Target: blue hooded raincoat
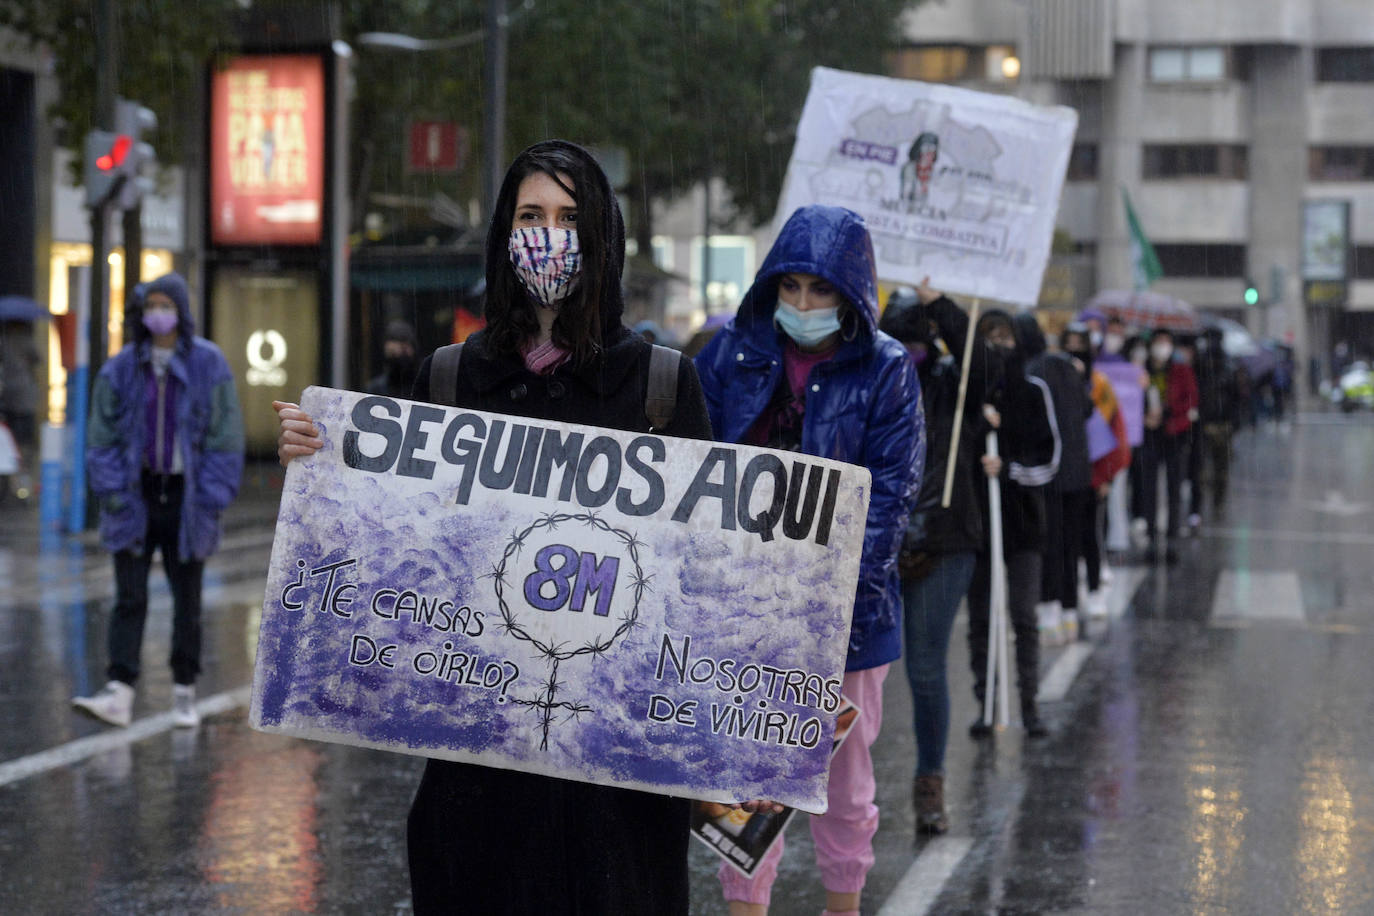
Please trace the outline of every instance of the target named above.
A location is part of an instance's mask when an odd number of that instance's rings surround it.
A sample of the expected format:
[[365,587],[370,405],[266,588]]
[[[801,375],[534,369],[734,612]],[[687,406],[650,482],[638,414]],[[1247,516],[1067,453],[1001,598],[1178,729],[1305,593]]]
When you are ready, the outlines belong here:
[[[181,558],[203,560],[215,551],[220,537],[219,515],[237,496],[244,462],[243,428],[233,375],[220,349],[210,341],[195,335],[186,281],[174,272],[138,287],[133,298],[137,308],[152,291],[166,294],[178,309],[177,342],[167,372],[180,384],[175,426],[185,482],[177,549]],[[140,486],[145,452],[145,386],[151,363],[151,335],[141,322],[134,322],[133,341],[103,365],[95,383],[89,420],[86,462],[89,484],[100,503],[100,528],[103,546],[112,551],[143,551],[149,517]]]
[[857,335],[841,343],[831,359],[816,366],[807,380],[801,452],[868,467],[873,477],[846,668],[850,671],[869,669],[899,658],[901,650],[901,597],[896,558],[919,486],[925,458],[924,413],[916,369],[903,345],[877,329],[879,314],[873,246],[862,217],[844,208],[812,206],[796,211],[785,224],[734,317],[696,357],[714,432],[723,441],[740,443],[768,405],[783,375],[783,336],[773,323],[780,276],[791,272],[816,275],[833,284],[859,317]]

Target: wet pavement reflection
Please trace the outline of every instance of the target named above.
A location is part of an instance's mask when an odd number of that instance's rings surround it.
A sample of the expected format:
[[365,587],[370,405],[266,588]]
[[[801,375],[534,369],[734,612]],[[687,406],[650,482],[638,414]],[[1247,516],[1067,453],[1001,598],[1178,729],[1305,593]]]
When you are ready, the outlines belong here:
[[[1115,568],[1122,592],[1108,624],[1090,630],[1086,658],[1062,700],[1044,704],[1052,737],[1029,743],[1015,725],[982,742],[966,737],[974,713],[961,616],[949,654],[954,707],[945,783],[953,830],[942,838],[916,840],[910,793],[914,759],[907,688],[899,670],[886,680],[884,731],[875,749],[882,820],[863,913],[1374,913],[1374,479],[1374,421],[1313,414],[1288,427],[1267,426],[1240,434],[1226,515],[1205,520],[1199,536],[1182,541],[1178,564],[1145,567],[1135,555]],[[133,742],[70,712],[69,699],[102,683],[105,623],[114,587],[108,559],[93,538],[41,538],[30,510],[7,507],[0,517],[0,913],[408,913],[404,819],[423,762],[415,758],[253,733],[236,699],[193,731],[169,728],[168,596],[156,571],[135,727],[145,736]],[[243,499],[228,513],[225,546],[206,569],[203,699],[248,684],[280,473],[252,468]],[[774,895],[773,912],[815,914],[824,908],[807,829],[797,821]],[[723,913],[712,855],[692,849],[693,913]],[[1041,665],[1046,676],[1067,658],[1067,649],[1048,649]]]

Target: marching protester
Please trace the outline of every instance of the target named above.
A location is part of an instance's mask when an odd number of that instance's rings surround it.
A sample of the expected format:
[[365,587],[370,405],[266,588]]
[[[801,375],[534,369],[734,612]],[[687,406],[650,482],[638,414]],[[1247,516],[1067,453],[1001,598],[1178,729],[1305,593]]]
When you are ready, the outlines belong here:
[[[977,321],[977,339],[984,348],[987,367],[982,410],[988,423],[980,431],[980,438],[989,426],[997,432],[998,455],[979,452],[984,475],[998,478],[1007,587],[1008,621],[1013,636],[1018,690],[1023,725],[1029,737],[1043,737],[1049,733],[1038,713],[1040,639],[1037,614],[1047,542],[1046,505],[1049,485],[1057,473],[1062,451],[1052,398],[1047,382],[1026,372],[1025,352],[1011,316],[1000,310],[990,310]],[[988,638],[993,569],[989,544],[985,538],[977,558],[968,596],[970,661],[979,713],[968,730],[974,738],[991,736],[993,727],[983,721],[982,706],[987,690]],[[977,488],[984,530],[990,531],[990,499],[986,482]]]
[[[947,675],[947,655],[955,616],[972,580],[977,552],[982,548],[984,535],[977,490],[985,486],[978,462],[983,450],[982,393],[987,389],[985,347],[972,348],[964,412],[956,449],[954,445],[954,421],[970,317],[948,298],[929,287],[928,277],[916,291],[900,287],[890,297],[879,328],[907,346],[918,368],[927,433],[926,461],[916,505],[910,516],[899,559],[904,617],[904,660],[913,702],[913,723],[917,752],[913,797],[918,833],[943,834],[950,827],[944,803],[944,762],[950,724],[950,699]],[[942,504],[949,461],[955,464],[949,505]]]
[[[1233,436],[1240,407],[1239,391],[1235,366],[1222,347],[1223,334],[1220,328],[1208,327],[1199,342],[1195,371],[1199,394],[1199,424],[1200,428],[1198,466],[1203,469],[1197,476],[1208,480],[1211,490],[1211,507],[1214,517],[1223,514],[1228,490]],[[1202,478],[1198,482],[1191,496],[1191,514],[1200,515],[1203,508]]]
[[1085,609],[1089,618],[1102,619],[1108,614],[1102,590],[1106,570],[1103,545],[1103,507],[1113,481],[1130,463],[1130,451],[1124,422],[1109,379],[1095,368],[1092,342],[1086,325],[1070,324],[1061,335],[1061,348],[1072,360],[1089,385],[1092,412],[1087,422],[1087,434],[1091,472],[1091,479],[1077,545],[1069,544],[1084,561],[1088,594]]
[[1081,528],[1087,515],[1091,484],[1091,468],[1088,454],[1086,424],[1092,410],[1086,382],[1064,353],[1048,351],[1045,335],[1033,313],[1021,312],[1013,320],[1017,343],[1024,355],[1026,374],[1042,379],[1048,385],[1061,445],[1057,470],[1046,491],[1046,549],[1042,573],[1041,606],[1038,611],[1041,639],[1054,646],[1073,640],[1078,635],[1078,553],[1073,546],[1082,542]]
[[[859,718],[831,760],[828,813],[810,818],[818,865],[827,895],[827,914],[856,914],[866,876],[874,862],[872,839],[879,821],[870,748],[878,733],[882,716],[882,684],[889,665],[901,655],[900,587],[897,558],[923,469],[925,438],[920,386],[912,360],[901,344],[879,330],[875,264],[872,243],[862,217],[841,207],[807,206],[790,215],[734,317],[696,357],[715,435],[722,441],[781,448],[861,465],[873,476],[843,691],[860,709]],[[722,864],[719,875],[732,914],[766,912],[783,849],[780,839],[749,879]]]
[[[711,428],[696,370],[688,359],[677,360],[672,416],[651,424],[646,412],[652,345],[623,325],[624,228],[619,205],[605,175],[590,153],[571,143],[555,140],[534,144],[515,158],[500,188],[486,241],[487,326],[466,341],[457,365],[432,355],[421,364],[411,397],[416,400],[535,418],[700,439],[710,438]],[[408,847],[413,903],[415,913],[652,914],[687,913],[689,800],[462,763],[429,760],[409,814]],[[282,429],[278,451],[283,464],[323,446],[310,417],[293,404],[276,402]],[[445,391],[433,384],[442,373],[452,381]]]
[[1143,443],[1145,394],[1149,378],[1143,369],[1122,354],[1127,341],[1124,324],[1117,317],[1105,318],[1102,346],[1095,352],[1094,367],[1109,381],[1126,433],[1128,452],[1128,466],[1125,473],[1116,475],[1112,480],[1107,500],[1106,524],[1104,545],[1109,556],[1124,554],[1130,548],[1131,502],[1130,483],[1136,476],[1139,449]]
[[72,700],[77,709],[110,724],[125,726],[131,723],[148,602],[148,577],[154,551],[159,552],[172,594],[173,618],[170,664],[173,676],[173,722],[182,728],[198,725],[194,686],[201,669],[201,599],[204,564],[219,544],[219,516],[238,494],[244,459],[243,426],[232,373],[218,346],[195,334],[187,283],[178,273],[170,273],[137,288],[130,303],[134,339],[102,367],[94,386],[88,426],[86,464],[90,488],[99,505],[101,542],[114,558],[116,601],[109,623],[107,683],[97,694]]
[[1198,391],[1195,377],[1191,368],[1175,360],[1173,336],[1168,330],[1160,329],[1150,336],[1147,368],[1150,388],[1154,393],[1145,421],[1145,438],[1142,452],[1141,503],[1148,543],[1147,558],[1152,564],[1160,558],[1158,528],[1158,477],[1161,466],[1166,474],[1167,522],[1165,541],[1165,558],[1170,564],[1177,561],[1175,542],[1181,523],[1181,488],[1184,453],[1190,429],[1198,414]]

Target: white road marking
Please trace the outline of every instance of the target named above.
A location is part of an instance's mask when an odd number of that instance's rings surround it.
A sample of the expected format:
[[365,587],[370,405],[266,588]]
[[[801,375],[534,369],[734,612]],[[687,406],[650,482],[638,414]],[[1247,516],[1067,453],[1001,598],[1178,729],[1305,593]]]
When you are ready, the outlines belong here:
[[973,838],[945,836],[929,841],[913,864],[884,902],[877,916],[916,916],[930,911],[949,877],[972,848]]
[[1063,700],[1083,665],[1094,651],[1094,644],[1090,642],[1075,642],[1065,647],[1048,671],[1042,678],[1039,688],[1038,699],[1042,702],[1057,702]]
[[1224,570],[1220,573],[1213,596],[1212,617],[1218,619],[1274,620],[1300,622],[1305,620],[1305,613],[1297,571],[1242,570]]
[[[129,727],[105,732],[66,743],[45,751],[0,764],[0,787],[61,767],[73,764],[95,755],[153,737],[175,727],[170,711],[135,720]],[[247,705],[252,688],[245,686],[199,700],[196,706],[202,717],[220,714]]]

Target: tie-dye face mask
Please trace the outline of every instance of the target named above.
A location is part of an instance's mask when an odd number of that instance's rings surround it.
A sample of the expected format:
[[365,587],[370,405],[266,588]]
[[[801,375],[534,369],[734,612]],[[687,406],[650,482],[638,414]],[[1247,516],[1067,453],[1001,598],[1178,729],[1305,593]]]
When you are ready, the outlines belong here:
[[580,247],[577,231],[559,228],[535,227],[523,227],[511,230],[508,246],[511,261],[517,276],[536,300],[548,307],[554,308],[575,289],[580,275]]

